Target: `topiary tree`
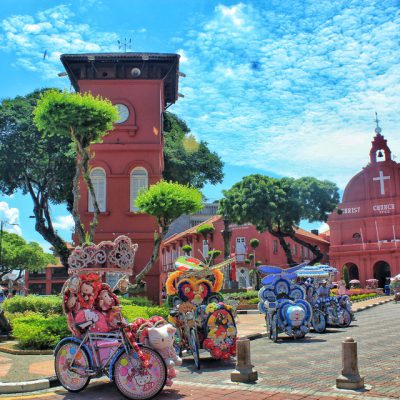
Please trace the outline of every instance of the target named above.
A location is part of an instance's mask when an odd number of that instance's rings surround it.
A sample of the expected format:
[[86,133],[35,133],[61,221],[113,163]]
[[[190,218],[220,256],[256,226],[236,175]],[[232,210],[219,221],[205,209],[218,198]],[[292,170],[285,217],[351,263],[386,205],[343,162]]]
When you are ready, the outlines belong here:
[[182,248],[182,250],[186,256],[190,256],[188,255],[190,254],[192,250],[192,246],[191,246],[187,244],[186,246],[185,244]]
[[247,259],[244,260],[244,261],[246,265],[250,265],[251,264],[251,260],[247,258]]
[[262,261],[256,261],[255,264],[256,268],[257,267],[263,264]]
[[253,260],[255,257],[255,255],[251,253],[249,254],[248,255],[248,259]]
[[197,233],[202,235],[205,240],[208,240],[209,235],[213,233],[215,230],[214,226],[210,224],[203,224],[198,227],[197,227],[196,231]]
[[176,183],[161,181],[156,184],[149,187],[147,190],[141,191],[135,201],[135,205],[141,213],[146,213],[156,218],[160,230],[154,234],[154,242],[153,251],[149,261],[143,269],[135,278],[135,284],[130,288],[130,292],[141,291],[143,287],[142,279],[151,269],[158,258],[161,243],[165,236],[172,221],[176,219],[183,214],[192,214],[198,211],[202,208],[202,196],[199,190]]
[[[84,94],[53,91],[47,91],[40,99],[34,111],[34,121],[37,127],[44,135],[51,136],[58,135],[70,138],[73,148],[77,155],[76,159],[75,174],[73,181],[73,191],[74,199],[72,213],[75,224],[75,229],[81,243],[92,242],[98,221],[97,217],[100,212],[90,175],[89,166],[91,155],[90,145],[101,142],[102,138],[113,128],[113,124],[118,118],[118,112],[111,102],[100,97],[93,97],[89,92]],[[81,175],[87,186],[93,202],[94,212],[89,231],[85,233],[85,228],[82,224],[78,210],[79,194],[79,179]]]
[[219,250],[210,250],[208,253],[208,262],[209,260],[210,264],[213,264],[214,260],[223,253]]

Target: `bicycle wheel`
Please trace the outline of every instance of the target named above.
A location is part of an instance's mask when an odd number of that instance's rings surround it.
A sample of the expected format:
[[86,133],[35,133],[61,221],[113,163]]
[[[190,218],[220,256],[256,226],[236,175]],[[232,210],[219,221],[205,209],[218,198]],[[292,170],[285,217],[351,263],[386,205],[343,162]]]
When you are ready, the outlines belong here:
[[277,342],[278,336],[278,327],[277,314],[273,315],[271,322],[270,331],[270,338],[273,342]]
[[[85,348],[79,349],[79,344],[71,340],[69,341],[65,341],[58,349],[55,355],[55,371],[57,377],[64,388],[71,392],[78,392],[84,389],[90,383],[90,378],[87,374],[90,367],[89,356]],[[76,369],[73,371],[70,370],[70,366]]]
[[312,325],[316,333],[324,333],[326,330],[326,323],[324,314],[319,310],[314,310],[313,312],[312,321]]
[[197,369],[200,369],[200,362],[199,349],[200,347],[198,339],[197,332],[194,328],[190,328],[189,335],[189,346],[194,359],[194,362]]
[[128,354],[125,352],[121,353],[114,365],[113,374],[116,385],[119,391],[126,397],[133,400],[143,400],[150,399],[158,394],[162,390],[165,385],[167,377],[167,369],[164,361],[160,354],[154,350],[145,346],[140,346],[141,351],[149,362],[149,368],[144,368],[136,352],[132,349]]
[[342,311],[343,315],[342,313],[343,318],[343,322],[342,326],[345,327],[349,327],[352,321],[352,318],[350,312],[347,310],[343,309]]

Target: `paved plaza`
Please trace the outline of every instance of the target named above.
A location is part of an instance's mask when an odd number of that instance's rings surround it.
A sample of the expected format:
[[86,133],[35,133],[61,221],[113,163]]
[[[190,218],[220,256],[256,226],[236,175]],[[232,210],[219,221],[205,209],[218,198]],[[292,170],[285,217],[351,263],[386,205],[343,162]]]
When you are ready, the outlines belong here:
[[[341,398],[368,399],[400,399],[400,372],[398,331],[400,331],[400,305],[391,302],[356,314],[357,318],[350,328],[329,328],[326,334],[308,334],[305,339],[295,341],[282,335],[276,344],[266,338],[257,339],[251,342],[252,361],[259,375],[259,381],[255,384],[235,384],[230,381],[230,373],[234,367],[234,363],[212,360],[206,353],[202,353],[202,366],[201,371],[195,370],[191,356],[186,357],[172,388],[164,390],[157,399],[180,399],[185,398],[206,400],[224,398],[232,400],[250,398],[254,400],[268,399],[283,400],[309,399],[308,400]],[[359,365],[360,373],[365,376],[366,384],[372,386],[371,390],[356,394],[350,391],[338,391],[334,389],[335,380],[341,369],[341,343],[347,336],[352,336],[358,343]],[[34,394],[36,398],[49,399],[117,399],[121,398],[115,386],[100,381],[79,394],[70,394],[60,388]],[[8,399],[19,399],[26,395],[3,396]],[[253,315],[254,324],[257,320],[262,316]]]

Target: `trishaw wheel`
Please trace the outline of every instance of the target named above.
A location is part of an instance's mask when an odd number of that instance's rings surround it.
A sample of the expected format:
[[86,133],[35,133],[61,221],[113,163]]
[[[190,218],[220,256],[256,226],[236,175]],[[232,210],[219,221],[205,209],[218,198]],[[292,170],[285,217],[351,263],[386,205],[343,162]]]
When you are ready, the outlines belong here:
[[313,311],[312,324],[315,331],[315,332],[320,333],[324,333],[326,330],[326,323],[324,315],[320,310],[315,310]]
[[200,369],[200,360],[199,349],[200,347],[197,334],[195,328],[191,328],[189,332],[189,346],[194,359],[194,362],[197,369]]
[[278,336],[278,328],[277,315],[275,314],[272,318],[270,332],[270,337],[273,342],[277,342]]
[[145,400],[150,399],[159,394],[165,385],[167,377],[167,369],[164,361],[160,354],[154,350],[145,346],[139,346],[145,358],[149,363],[149,368],[144,368],[140,359],[136,351],[132,350],[128,353],[122,352],[114,364],[113,375],[118,390],[126,397],[133,400]]
[[[64,342],[58,349],[55,355],[55,373],[62,386],[70,392],[78,392],[84,389],[89,384],[90,380],[88,373],[90,366],[89,356],[85,348],[79,349],[79,343],[71,340]],[[80,371],[71,371],[69,368],[70,364]]]
[[342,309],[343,315],[343,324],[342,326],[346,327],[350,326],[352,319],[351,315],[349,311],[344,309],[343,311]]

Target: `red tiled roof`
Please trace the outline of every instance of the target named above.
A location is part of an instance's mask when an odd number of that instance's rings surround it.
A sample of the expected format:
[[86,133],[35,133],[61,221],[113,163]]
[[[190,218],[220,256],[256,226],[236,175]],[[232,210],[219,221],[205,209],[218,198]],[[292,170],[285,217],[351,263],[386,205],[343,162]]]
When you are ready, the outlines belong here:
[[206,224],[210,224],[212,225],[220,219],[223,218],[219,215],[214,215],[216,216],[213,216],[207,220],[199,224],[180,233],[174,235],[169,238],[165,241],[163,243],[164,246],[176,241],[177,240],[185,238],[188,235],[192,234],[196,234],[196,229],[200,226]]
[[321,237],[322,236],[316,235],[314,234],[301,228],[295,228],[295,231],[297,235],[302,236],[307,238],[311,238],[322,243],[329,244],[329,241],[326,240]]

